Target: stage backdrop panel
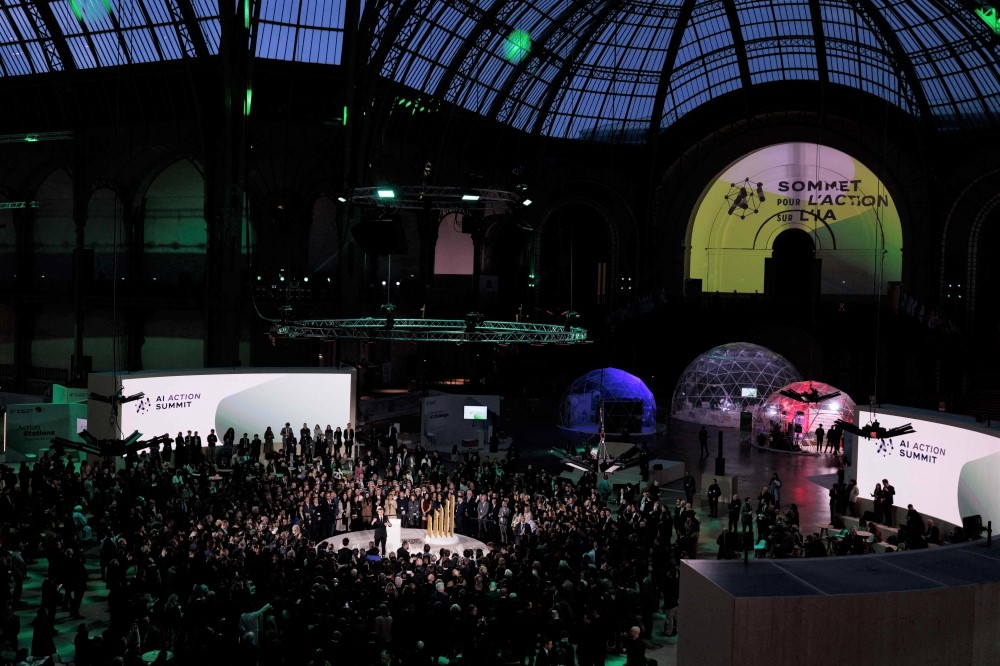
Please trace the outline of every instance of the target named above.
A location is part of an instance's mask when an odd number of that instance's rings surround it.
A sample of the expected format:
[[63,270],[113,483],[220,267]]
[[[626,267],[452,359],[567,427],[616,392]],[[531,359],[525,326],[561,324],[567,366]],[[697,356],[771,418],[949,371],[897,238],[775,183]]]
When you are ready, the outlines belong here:
[[[80,403],[62,404],[38,403],[11,405],[7,407],[4,436],[4,454],[25,454],[31,453],[38,454],[40,450],[50,448],[52,439],[58,437],[75,441],[82,441],[75,435],[78,431],[77,424],[86,417],[86,406]],[[16,460],[8,458],[8,463]]]
[[858,437],[854,443],[857,480],[863,497],[869,499],[875,485],[886,478],[895,489],[894,506],[904,508],[910,503],[923,515],[944,520],[954,525],[962,525],[962,516],[981,515],[983,522],[1000,519],[1000,486],[996,481],[1000,476],[1000,438],[997,433],[971,420],[938,412],[883,406],[872,412],[866,409],[859,409],[858,422],[864,425],[875,419],[883,427],[888,429],[910,423],[914,429],[914,433],[884,440],[871,440]]
[[[221,439],[227,428],[234,427],[238,439],[244,432],[262,435],[269,425],[277,437],[286,422],[292,424],[297,436],[302,424],[341,427],[355,422],[356,371],[352,369],[306,369],[297,371],[279,370],[234,372],[193,371],[183,374],[127,374],[118,376],[123,396],[145,393],[142,399],[122,405],[117,419],[100,420],[100,416],[112,417],[108,404],[90,399],[90,432],[100,438],[116,438],[139,430],[144,440],[159,435],[198,430],[204,444],[210,429],[214,428]],[[92,392],[110,396],[113,384],[107,375],[91,375],[89,382]]]
[[423,443],[428,450],[450,451],[454,445],[458,445],[460,450],[482,450],[488,443],[491,435],[499,421],[500,395],[462,395],[438,394],[423,399],[422,418]]

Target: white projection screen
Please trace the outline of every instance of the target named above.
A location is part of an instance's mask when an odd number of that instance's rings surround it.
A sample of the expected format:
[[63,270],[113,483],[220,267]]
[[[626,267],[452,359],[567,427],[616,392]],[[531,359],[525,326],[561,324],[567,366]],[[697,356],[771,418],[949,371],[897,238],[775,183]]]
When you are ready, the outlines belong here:
[[962,517],[981,515],[983,523],[1000,518],[1000,440],[997,433],[974,421],[937,412],[884,406],[876,409],[873,414],[866,410],[859,410],[859,422],[864,425],[874,418],[886,429],[911,423],[914,433],[881,441],[856,438],[856,476],[863,499],[870,499],[875,484],[887,479],[896,489],[894,505],[902,508],[910,504],[925,517],[934,517],[956,525],[962,525]]
[[[244,432],[262,435],[269,425],[277,437],[286,422],[292,425],[297,436],[302,424],[341,427],[355,422],[356,371],[352,369],[290,371],[285,368],[241,372],[201,370],[183,374],[148,373],[119,374],[117,379],[124,397],[144,393],[144,398],[123,404],[116,420],[107,403],[92,399],[88,401],[88,431],[100,438],[118,438],[139,431],[145,440],[164,434],[174,437],[178,432],[199,431],[204,445],[207,434],[214,428],[220,438],[232,426],[238,439]],[[88,383],[91,392],[104,396],[113,395],[115,380],[110,374],[91,374]]]

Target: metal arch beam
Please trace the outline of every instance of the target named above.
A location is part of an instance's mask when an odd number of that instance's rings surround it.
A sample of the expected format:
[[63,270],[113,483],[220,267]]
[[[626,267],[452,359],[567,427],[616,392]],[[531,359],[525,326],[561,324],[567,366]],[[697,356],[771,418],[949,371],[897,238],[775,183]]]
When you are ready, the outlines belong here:
[[[487,13],[483,13],[473,29],[465,39],[446,70],[433,94],[436,99],[457,103],[459,91],[465,81],[469,80],[473,68],[490,36],[487,28],[507,27],[504,21],[511,12],[522,4],[514,0],[497,0]],[[476,7],[467,2],[462,2],[468,7]]]
[[752,83],[745,40],[743,38],[741,27],[736,9],[734,0],[723,0],[722,4],[725,10],[733,40],[734,49],[736,53],[744,99],[746,99]]
[[571,34],[573,29],[589,16],[593,15],[594,8],[604,4],[605,0],[590,0],[577,4],[568,2],[565,12],[553,20],[548,28],[538,41],[539,47],[532,49],[528,56],[518,63],[511,74],[500,88],[486,116],[495,118],[501,123],[508,123],[516,103],[516,98],[534,77],[532,65],[548,56],[556,56],[555,52],[549,50],[547,46],[550,42],[561,43],[562,33]]
[[[57,29],[54,32],[51,28],[58,25],[52,12],[47,3],[26,2],[24,6],[26,10],[26,14],[36,31],[42,46],[42,50],[51,71],[66,71],[67,63],[71,63],[68,68],[75,69],[75,63],[61,31]],[[10,23],[16,26],[16,22]]]
[[927,98],[920,84],[920,80],[912,64],[893,29],[874,6],[871,0],[847,0],[854,7],[856,12],[873,27],[873,35],[882,42],[887,54],[890,58],[890,64],[895,71],[904,75],[896,77],[901,86],[900,95],[919,111],[920,116],[924,122],[930,124],[933,118]]
[[161,62],[166,60],[159,35],[152,28],[153,22],[145,5],[141,2],[137,4],[146,26],[149,30],[150,38],[152,43]]
[[821,91],[824,91],[829,83],[829,70],[827,60],[825,33],[822,17],[822,10],[820,4],[820,0],[809,0],[810,16],[814,39],[814,47],[816,51],[817,69],[817,73]]
[[[952,62],[957,63],[970,86],[979,100],[985,99],[980,85],[960,55],[971,50],[972,46],[968,40],[961,42],[953,42],[946,39],[939,29],[937,20],[930,19],[927,15],[919,6],[915,5],[913,11],[928,20],[928,26],[941,40],[941,46],[922,52],[919,57],[915,56],[909,60],[913,62],[921,62],[934,64],[938,54],[933,52],[943,52],[947,54]],[[956,118],[961,119],[966,115],[959,111],[948,86],[943,86],[947,92],[955,110]],[[983,109],[989,114],[985,104]],[[941,73],[935,65],[935,70]]]
[[671,38],[660,75],[660,80],[656,90],[651,116],[648,143],[655,143],[660,131],[668,86],[675,68],[676,62],[683,36],[688,27],[696,4],[696,0],[684,0]]
[[[124,55],[124,62],[116,64],[131,65],[135,64],[132,51],[128,47],[128,40],[126,40],[125,35],[118,17],[113,12],[108,15],[108,20],[112,24],[119,47],[119,53]],[[95,62],[101,62],[99,52],[94,43],[91,31],[85,29],[84,32],[86,36],[88,44],[93,52]]]
[[539,105],[539,110],[530,134],[539,134],[546,125],[552,126],[550,116],[552,108],[560,102],[566,92],[563,83],[573,74],[579,70],[579,62],[578,57],[593,37],[625,3],[625,0],[619,0],[615,2],[608,2],[588,28],[576,42],[563,66],[553,81],[548,84],[545,94]]
[[377,24],[373,34],[372,49],[369,58],[369,65],[372,72],[380,72],[385,78],[390,79],[398,66],[398,62],[414,30],[423,18],[426,12],[426,8],[430,6],[432,0],[404,0],[395,13],[390,16],[379,32]]
[[309,320],[276,322],[271,334],[288,338],[351,339],[463,343],[530,344],[575,344],[588,342],[587,331],[583,328],[549,324],[487,320],[476,323],[474,327],[470,327],[468,320],[422,319],[394,318],[391,323],[385,318],[364,317],[349,319]]
[[175,27],[180,42],[184,48],[186,56],[192,58],[207,58],[209,54],[203,35],[198,25],[197,18],[190,0],[166,0],[171,17],[175,22]]

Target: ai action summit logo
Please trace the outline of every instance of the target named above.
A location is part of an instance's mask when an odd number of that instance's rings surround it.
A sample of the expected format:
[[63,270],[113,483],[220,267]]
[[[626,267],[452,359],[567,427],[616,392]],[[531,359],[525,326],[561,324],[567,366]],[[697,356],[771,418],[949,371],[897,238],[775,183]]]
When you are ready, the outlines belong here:
[[146,397],[136,401],[135,411],[137,415],[143,415],[151,413],[155,411],[184,409],[189,408],[202,397],[200,393],[177,393],[173,394],[156,395],[153,399]]

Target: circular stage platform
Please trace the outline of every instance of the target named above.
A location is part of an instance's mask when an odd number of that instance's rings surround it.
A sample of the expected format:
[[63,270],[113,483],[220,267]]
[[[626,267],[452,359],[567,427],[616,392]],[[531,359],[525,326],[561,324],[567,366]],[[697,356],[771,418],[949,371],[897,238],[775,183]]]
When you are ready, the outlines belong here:
[[[422,551],[425,544],[431,545],[431,552],[437,553],[441,548],[445,548],[452,552],[462,553],[466,550],[486,549],[485,543],[469,536],[458,534],[454,534],[454,540],[450,542],[444,539],[428,539],[425,528],[401,528],[398,543],[394,543],[393,534],[390,528],[387,544],[387,552],[397,550],[403,542],[409,543],[411,553],[418,553]],[[348,546],[353,549],[357,548],[365,551],[374,540],[374,531],[369,529],[339,534],[324,540],[327,549],[335,551],[342,547],[344,538],[349,539]]]

